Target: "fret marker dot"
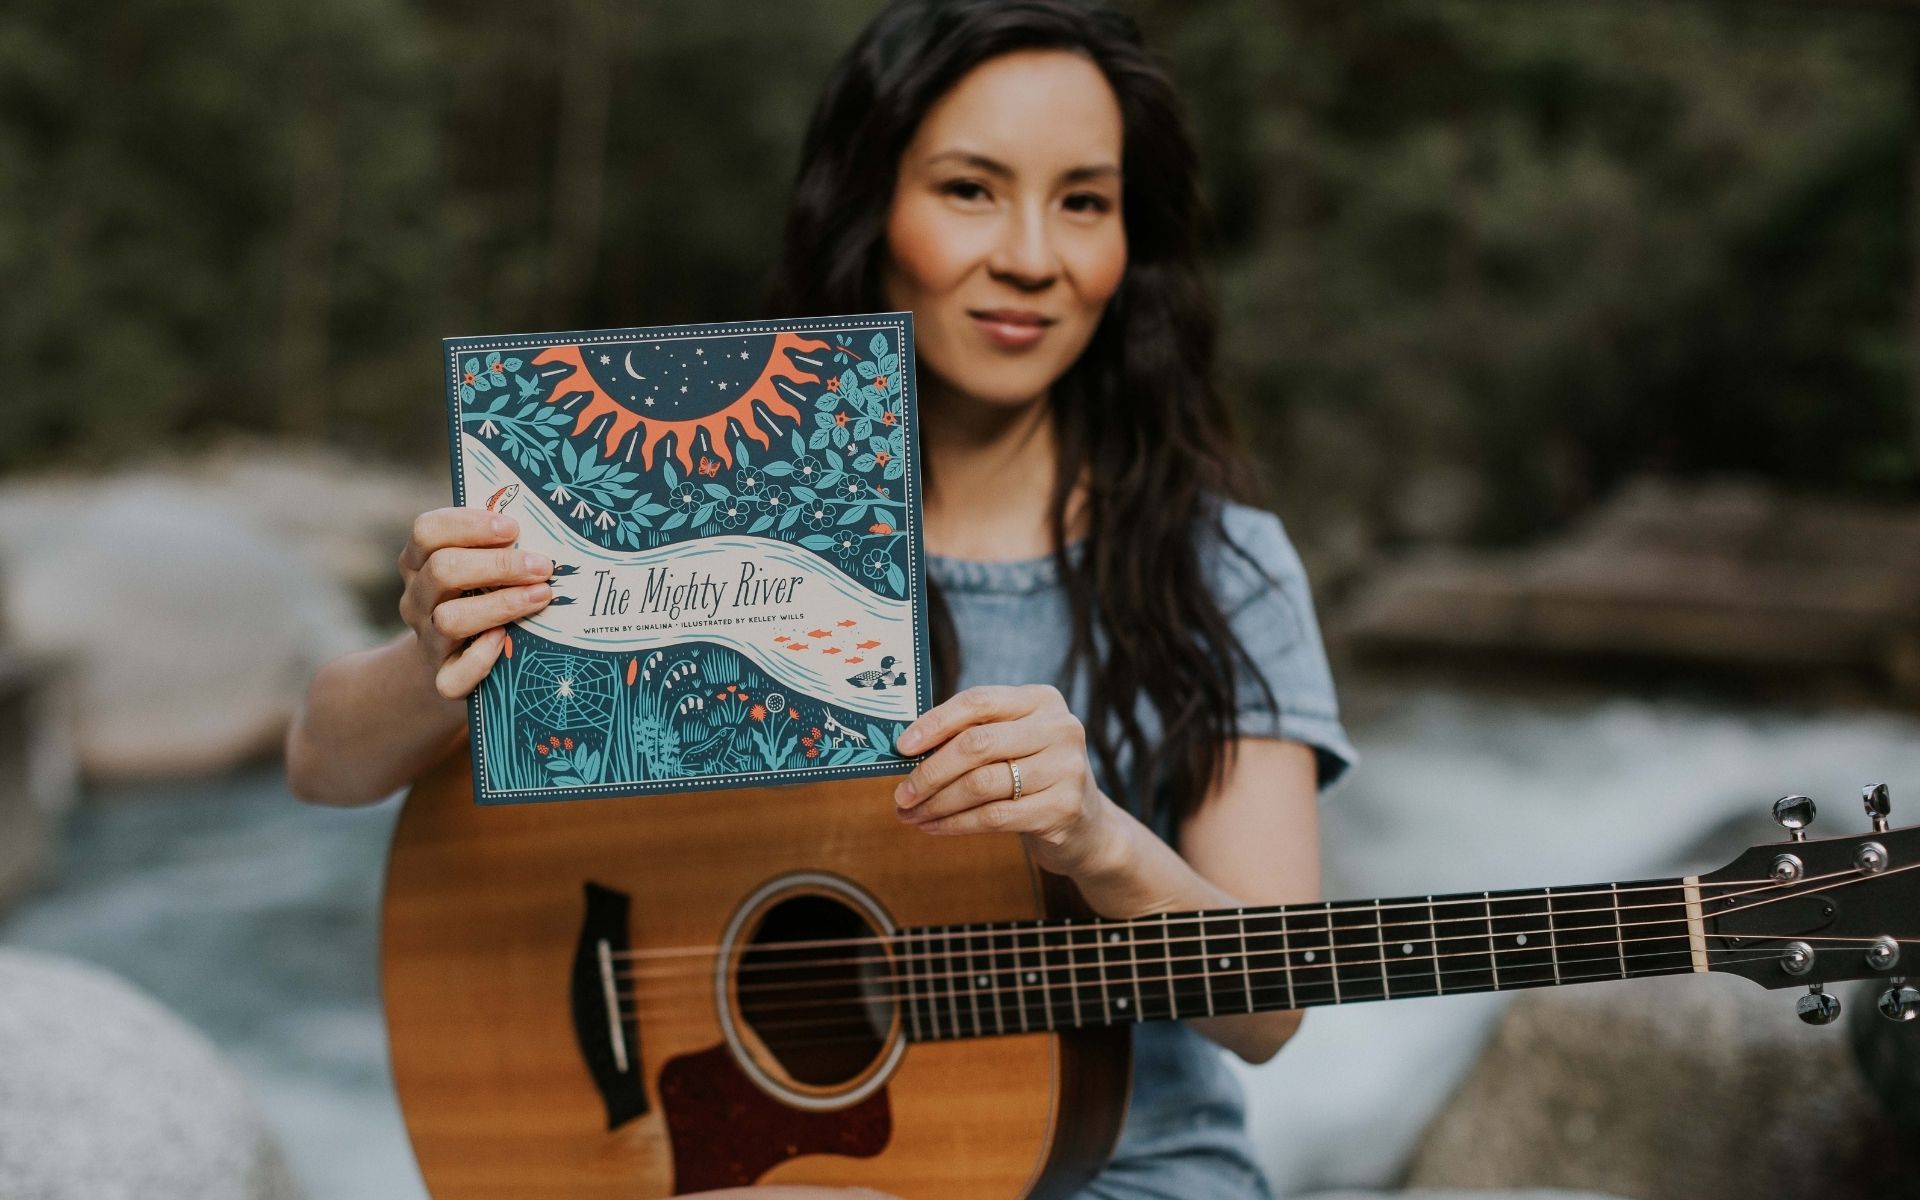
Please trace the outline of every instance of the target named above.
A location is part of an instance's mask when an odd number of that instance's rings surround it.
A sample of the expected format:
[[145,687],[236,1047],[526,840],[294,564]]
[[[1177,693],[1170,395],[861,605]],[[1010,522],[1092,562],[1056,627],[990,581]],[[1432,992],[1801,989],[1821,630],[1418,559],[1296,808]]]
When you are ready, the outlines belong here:
[[1110,943],[1117,943],[1120,939],[1120,933],[1116,932],[1110,934]]
[[1122,1009],[1126,1008],[1128,1004],[1127,998],[1122,997],[1117,1000],[1117,1006]]
[[984,976],[979,976],[976,981],[978,987],[987,987],[989,982],[988,977]]
[[1219,960],[1221,969],[1229,969],[1231,962],[1230,958],[1224,957]]
[[1027,972],[1024,980],[1029,984],[1037,983],[1037,973],[1033,972]]
[[1303,960],[1310,963],[1315,961],[1316,953],[1310,950],[1303,953]]
[[1524,934],[1518,934],[1515,938],[1516,944],[1521,945],[1525,945],[1527,941],[1527,936]]
[[1412,943],[1404,943],[1401,948],[1403,955],[1409,955],[1413,953],[1414,947]]

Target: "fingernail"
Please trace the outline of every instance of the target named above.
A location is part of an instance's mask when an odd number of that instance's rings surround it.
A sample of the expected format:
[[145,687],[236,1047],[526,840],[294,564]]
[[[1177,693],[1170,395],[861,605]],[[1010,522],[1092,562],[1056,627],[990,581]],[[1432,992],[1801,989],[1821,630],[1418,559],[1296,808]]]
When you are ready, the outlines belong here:
[[915,790],[909,782],[902,782],[896,789],[895,799],[898,806],[904,808],[911,806],[915,801]]
[[528,586],[522,591],[528,601],[537,601],[547,599],[551,593],[551,588],[547,585],[543,583]]
[[912,753],[918,744],[918,732],[911,728],[899,735],[896,741],[896,749],[902,753]]
[[494,533],[503,536],[512,533],[516,525],[512,519],[501,514],[494,514],[491,519],[491,526]]
[[523,557],[523,569],[529,574],[551,575],[552,571],[552,560],[544,556],[527,552]]

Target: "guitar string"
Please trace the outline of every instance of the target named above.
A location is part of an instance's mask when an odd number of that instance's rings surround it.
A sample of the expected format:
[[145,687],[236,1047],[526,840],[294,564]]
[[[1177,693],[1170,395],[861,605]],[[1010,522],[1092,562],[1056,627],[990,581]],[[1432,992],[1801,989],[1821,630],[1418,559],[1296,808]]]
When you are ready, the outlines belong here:
[[[1546,916],[1542,913],[1527,913],[1509,917],[1492,916],[1449,918],[1443,921],[1382,923],[1379,927],[1383,934],[1389,928],[1408,930],[1467,923],[1484,927],[1481,931],[1414,938],[1404,936],[1384,937],[1378,941],[1330,942],[1333,934],[1341,932],[1372,932],[1363,925],[1347,926],[1327,925],[1271,931],[1225,931],[1213,934],[1172,931],[1175,921],[1153,923],[1140,927],[1147,936],[1126,943],[1135,948],[1172,947],[1177,943],[1185,947],[1200,946],[1202,953],[1172,961],[1188,961],[1220,957],[1207,951],[1208,943],[1241,938],[1303,940],[1325,935],[1329,940],[1282,950],[1256,951],[1249,954],[1295,953],[1325,949],[1386,951],[1389,946],[1414,943],[1483,942],[1497,936],[1502,939],[1554,934],[1556,930],[1549,926],[1493,930],[1492,922]],[[858,966],[875,963],[930,963],[978,953],[995,954],[991,947],[982,953],[971,948],[972,938],[991,931],[948,933],[919,933],[908,929],[897,936],[897,943],[918,942],[927,952],[886,954],[883,948],[865,957],[816,960],[803,959],[779,963],[740,963],[734,968],[736,975],[750,969],[790,971],[828,966]],[[697,978],[710,979],[715,955],[704,970],[697,972],[682,970],[644,974],[615,970],[615,977],[637,983],[655,979],[677,983]],[[1569,927],[1556,932],[1569,934],[1578,930],[1602,931],[1684,923],[1684,914],[1663,918]],[[1118,938],[1048,947],[1039,943],[1030,949],[1096,950],[1120,945]],[[782,980],[741,984],[740,991],[777,989],[796,985]],[[1629,940],[1624,937],[1611,937],[1575,945],[1627,945]],[[1605,908],[1592,908],[1554,915],[1559,918],[1613,912]],[[911,978],[918,980],[942,978],[938,973],[913,971]],[[1634,906],[1684,909],[1684,901],[1677,900],[1668,904]],[[1002,947],[998,953],[1023,953],[1021,946]],[[1658,935],[1654,940],[1688,936],[1688,933]],[[783,950],[787,944],[778,943],[758,949]],[[955,977],[979,972],[953,972]],[[1404,958],[1390,958],[1385,961],[1400,962]],[[1371,910],[1348,910],[1363,913]]]
[[[1486,923],[1489,919],[1507,921],[1546,917],[1550,922],[1595,914],[1623,914],[1658,908],[1671,908],[1685,904],[1681,887],[1677,884],[1661,890],[1683,897],[1660,902],[1619,906],[1598,906],[1565,911],[1542,911],[1495,915],[1490,906],[1519,898],[1511,897],[1462,899],[1433,903],[1434,919],[1379,923],[1380,929]],[[911,941],[929,947],[936,941],[975,936],[980,933],[1002,937],[1030,931],[1020,929],[968,931],[948,926],[916,926],[901,930],[890,937],[826,939],[772,943],[754,948],[763,953],[850,946],[881,951]],[[1305,936],[1345,927],[1330,924],[1334,913],[1372,914],[1376,909],[1361,901],[1359,907],[1333,908],[1328,905],[1290,906],[1287,916],[1328,918],[1329,924],[1298,929],[1283,925],[1280,929],[1250,936]],[[1058,931],[1074,934],[1098,931],[1151,930],[1152,917],[1123,921],[1094,921],[1064,925],[1037,924],[1029,930],[1036,934]],[[706,962],[649,969],[625,967],[617,973],[626,978],[667,978],[709,974],[719,946],[707,947]],[[1218,921],[1245,920],[1244,910],[1200,910],[1208,915],[1169,915],[1168,923],[1203,925]],[[861,955],[850,959],[812,960],[812,965],[852,965],[872,961],[872,955]],[[897,953],[891,956],[895,961],[916,962],[939,956],[945,952],[929,950],[927,954]],[[1488,910],[1484,913],[1439,917],[1438,910],[1470,906]],[[774,970],[790,968],[786,963],[741,964],[740,969]],[[1203,930],[1185,935],[1188,941],[1233,935],[1232,931],[1214,935]],[[1718,902],[1783,886],[1772,882],[1751,892],[1713,898]],[[1667,922],[1663,921],[1608,921],[1603,924],[1624,927]],[[1803,881],[1809,883],[1849,874],[1844,870]],[[1427,904],[1394,906],[1380,905],[1380,912],[1394,907],[1429,909]],[[1548,932],[1548,927],[1507,932],[1532,934]],[[1384,938],[1377,946],[1402,941],[1406,938]],[[1463,939],[1480,936],[1476,934],[1463,934]],[[1611,893],[1577,893],[1607,895]]]
[[[871,1035],[870,1016],[873,1005],[890,1005],[896,1008],[923,1003],[936,1030],[935,1039],[917,1038],[921,1041],[967,1036],[963,1028],[970,1016],[977,1036],[987,1036],[984,1026],[992,1021],[998,1034],[1004,1032],[1007,1019],[1021,1019],[1019,1005],[999,998],[1014,994],[1013,990],[991,988],[959,989],[875,996],[866,995],[775,1006],[777,1013],[812,1007],[838,1007],[844,1015],[808,1020],[749,1021],[749,1027],[761,1034],[798,1029],[859,1025]],[[1166,1016],[1139,1013],[1148,1005],[1142,992],[1141,1010],[1126,1008],[1127,997],[1121,997],[1119,1014],[1116,1018],[1110,988],[1117,983],[1162,989],[1172,981],[1209,978],[1209,973],[1203,972],[1136,980],[1098,978],[1088,982],[1040,985],[1044,996],[1034,995],[1036,989],[1025,990],[1028,1012],[1039,1008],[1049,1019],[1071,1015],[1078,1010],[1105,1011],[1109,1024],[1129,1020],[1173,1019],[1171,1002]],[[1541,986],[1653,977],[1624,975],[1613,969],[1592,973],[1571,973],[1563,968],[1557,979],[1540,976],[1504,987],[1470,987],[1457,992],[1435,991],[1404,991],[1397,996],[1391,992],[1391,975],[1382,984],[1380,994],[1353,997],[1343,1002],[1352,1003],[1530,989]],[[1290,987],[1284,982],[1261,982],[1230,990],[1244,995],[1244,1002],[1256,1007],[1216,1011],[1210,1015],[1229,1016],[1258,1011],[1257,998],[1287,996],[1288,1004],[1275,1007],[1314,1007],[1314,1000],[1342,1002],[1338,989],[1330,979]],[[618,1015],[645,1023],[684,1012],[684,1006],[644,1012],[637,1002],[630,1010],[624,1001],[633,998],[623,994]],[[1721,950],[1708,952],[1723,956],[1715,960],[1721,966],[1778,959],[1777,953]],[[1440,976],[1492,976],[1492,971],[1476,968],[1439,968]],[[1628,958],[1675,958],[1687,953],[1679,949],[1624,956]],[[1433,978],[1434,973],[1423,969],[1417,977],[1401,981],[1410,988],[1420,988]],[[1176,995],[1179,1003],[1203,1001],[1204,994],[1190,987]],[[1421,962],[1429,959],[1416,958],[1345,964],[1341,967],[1364,967],[1396,962]],[[1103,989],[1099,999],[1082,999],[1076,1008],[1075,996],[1095,987]],[[940,1005],[966,1003],[968,1013],[943,1014]],[[1676,964],[1670,975],[1691,973],[1691,966]],[[942,1034],[938,1028],[943,1022],[954,1027],[953,1034]],[[825,1041],[858,1041],[866,1038],[825,1039]],[[1545,969],[1542,963],[1528,968],[1536,973]],[[1574,963],[1575,967],[1591,966],[1593,960]],[[1301,991],[1309,987],[1315,990],[1303,997]],[[1098,1024],[1104,1022],[1068,1022],[1072,1024]],[[1091,969],[1100,969],[1098,964],[1085,964]],[[1608,963],[1616,961],[1615,956],[1607,955]],[[1032,1028],[1010,1032],[1035,1032]],[[983,1002],[991,1005],[983,1010],[979,1007]],[[1157,991],[1152,1004],[1158,1005]],[[782,1041],[782,1046],[798,1044]],[[1065,1000],[1057,994],[1066,991]],[[1194,1011],[1187,1016],[1204,1015]]]
[[[1395,962],[1404,964],[1433,962],[1435,973],[1444,974],[1444,969],[1438,965],[1440,960],[1445,958],[1480,957],[1481,951],[1469,952],[1459,952],[1414,956],[1404,956],[1398,959],[1383,958],[1343,964],[1331,960],[1325,969],[1316,965],[1303,968],[1309,970],[1325,970],[1329,972],[1329,984],[1338,996],[1338,976],[1335,972],[1341,968],[1380,966],[1384,975],[1386,965]],[[1914,869],[1920,866],[1920,862],[1890,871],[1838,882],[1815,890],[1824,891],[1888,874]],[[1782,896],[1775,896],[1719,914],[1722,917],[1766,906],[1790,897]],[[1683,938],[1691,938],[1691,931],[1681,934],[1662,935],[1651,937],[1642,936],[1634,939],[1634,944],[1638,945],[1656,941],[1668,941]],[[1151,981],[1156,984],[1164,982],[1170,978],[1202,978],[1211,977],[1212,971],[1174,977],[1170,976]],[[1035,985],[1039,990],[1047,992],[1062,986],[1080,986],[1071,984],[1061,984],[1050,980],[1044,983]],[[1102,962],[1095,964],[1079,964],[1103,970],[1115,966],[1124,966],[1129,965],[1124,963],[1107,963],[1103,955]],[[950,990],[939,992],[937,998],[946,999],[964,994],[973,995],[977,993],[964,993]],[[1299,952],[1284,948],[1259,952],[1265,954],[1282,954]],[[1661,956],[1677,955],[1684,952],[1677,949],[1653,952]],[[1494,963],[1494,959],[1497,949],[1490,944],[1486,954],[1490,963]],[[1149,981],[1138,978],[1137,969],[1135,975],[1130,981],[1137,987],[1144,985]],[[897,1002],[904,996],[910,1000],[913,994],[910,992],[880,999],[890,999]],[[1488,972],[1497,984],[1498,976],[1496,963],[1488,968]],[[1757,953],[1761,959],[1778,957],[1777,951]],[[1737,953],[1730,950],[1715,950],[1709,947],[1707,951],[1709,955],[1716,953],[1724,954]],[[1095,943],[1085,948],[1090,950],[1103,946],[1110,946],[1115,943]],[[1615,943],[1623,951],[1627,943],[1626,939],[1617,939]],[[1349,943],[1350,948],[1364,949],[1367,945],[1360,943]],[[994,994],[1005,994],[1007,989],[991,989],[987,992]],[[912,977],[896,977],[891,977],[888,982],[902,978],[907,978],[909,988],[912,983]],[[1032,994],[1025,989],[1016,988],[1011,990],[1025,994]],[[637,993],[627,993],[628,996],[637,1000],[641,998]],[[1340,948],[1337,943],[1330,946],[1331,951],[1336,952]],[[1870,942],[1875,940],[1871,937],[1861,937],[1861,941]],[[1255,951],[1241,957],[1251,957]],[[1542,951],[1528,951],[1536,955]],[[1477,976],[1480,972],[1477,968],[1473,971]],[[1642,954],[1627,957],[1644,957]],[[1137,968],[1137,958],[1132,964]],[[1599,943],[1586,943],[1586,945],[1596,945]],[[1317,951],[1320,947],[1316,946],[1311,948]],[[1287,968],[1290,974],[1294,968]],[[1509,970],[1519,969],[1510,966]]]
[[[1719,901],[1777,887],[1797,886],[1852,873],[1855,869],[1849,868],[1807,878],[1790,886],[1771,880],[1701,881],[1701,889],[1712,888],[1750,887],[1755,891],[1710,897]],[[612,951],[612,958],[628,960],[711,955],[721,947],[710,945]],[[1488,902],[1484,893],[1481,897],[1402,899],[1379,904],[1379,911],[1425,908],[1431,903],[1444,907]],[[886,937],[871,936],[852,938],[820,939],[782,944],[796,949],[868,945],[888,942]],[[1664,882],[1645,882],[1617,889],[1620,895],[1641,892],[1672,892],[1682,887],[1681,879]],[[1139,919],[1096,919],[1074,925],[1079,930],[1104,931],[1126,929]],[[1571,885],[1588,890],[1570,890],[1552,895],[1563,898],[1613,895],[1615,890],[1594,888],[1590,885]],[[1206,921],[1233,919],[1239,913],[1227,910],[1200,910],[1188,919]],[[1504,901],[1544,897],[1546,889],[1502,894],[1498,898]],[[1311,903],[1302,905],[1260,906],[1270,913],[1279,907],[1302,913],[1317,906]],[[1335,904],[1372,904],[1366,901],[1339,901]]]

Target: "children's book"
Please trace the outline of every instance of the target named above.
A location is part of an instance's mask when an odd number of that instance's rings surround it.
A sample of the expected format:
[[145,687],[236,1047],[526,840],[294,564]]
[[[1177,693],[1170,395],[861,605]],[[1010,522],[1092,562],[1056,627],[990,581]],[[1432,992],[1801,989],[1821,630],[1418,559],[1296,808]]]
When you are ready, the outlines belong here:
[[905,771],[913,761],[894,750],[894,738],[930,704],[912,314],[904,313],[446,339],[453,501],[515,518],[520,548],[552,557],[554,598],[543,611],[509,626],[501,657],[469,699],[475,801],[501,803],[792,783]]

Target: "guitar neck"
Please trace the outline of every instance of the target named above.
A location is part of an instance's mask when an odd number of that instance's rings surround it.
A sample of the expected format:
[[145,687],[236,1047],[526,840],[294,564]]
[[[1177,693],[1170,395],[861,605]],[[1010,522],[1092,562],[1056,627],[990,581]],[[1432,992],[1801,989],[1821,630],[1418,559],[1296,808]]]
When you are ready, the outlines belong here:
[[895,965],[909,1038],[926,1041],[1452,994],[1493,991],[1690,972],[1696,969],[1686,880],[1669,879],[1569,887],[1162,914],[1122,920],[1078,916],[1006,923],[914,927],[894,935]]

